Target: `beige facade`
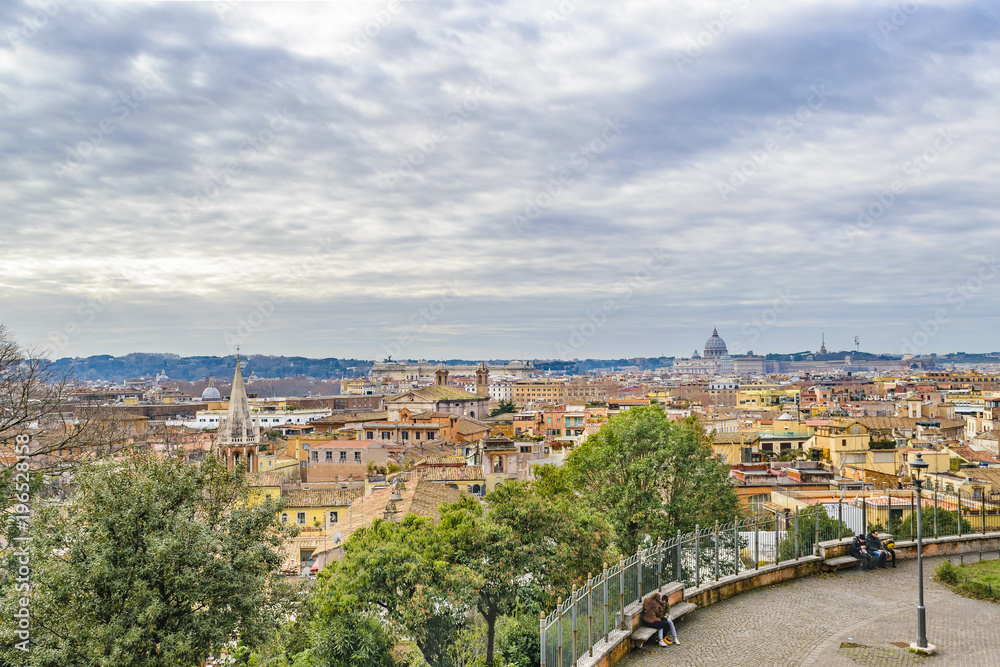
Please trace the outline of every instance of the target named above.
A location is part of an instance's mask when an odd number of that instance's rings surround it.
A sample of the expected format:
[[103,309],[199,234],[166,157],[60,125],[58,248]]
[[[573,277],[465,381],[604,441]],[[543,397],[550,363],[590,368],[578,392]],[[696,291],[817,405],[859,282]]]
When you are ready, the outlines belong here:
[[352,479],[359,480],[365,478],[369,465],[385,468],[390,462],[388,449],[379,441],[370,441],[352,440],[350,441],[329,441],[313,444],[307,447],[305,465],[302,469],[302,482],[328,482]]

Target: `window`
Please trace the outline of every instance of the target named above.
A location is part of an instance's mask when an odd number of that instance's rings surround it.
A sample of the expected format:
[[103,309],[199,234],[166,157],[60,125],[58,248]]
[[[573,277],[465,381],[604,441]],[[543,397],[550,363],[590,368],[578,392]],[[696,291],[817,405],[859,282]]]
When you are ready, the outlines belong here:
[[354,459],[355,463],[360,463],[362,462],[362,458],[361,453],[360,451],[355,451],[354,454]]
[[268,494],[265,494],[265,499],[269,501],[271,498],[272,497],[270,493],[266,493]]
[[375,439],[374,438],[374,431],[366,431],[366,439],[371,440]]
[[338,512],[336,511],[330,511],[329,514],[329,523],[333,524],[338,522]]
[[286,513],[282,513],[281,517],[281,521],[284,525],[288,523],[288,514]]
[[524,445],[520,446],[520,452],[523,453],[530,453],[531,449],[530,446],[522,446]]
[[329,463],[333,461],[333,452],[329,450],[325,452],[325,461]]
[[317,462],[318,462],[318,456],[319,452],[315,451],[314,450],[311,454],[312,461]]
[[297,515],[297,523],[300,525],[305,525],[306,519],[306,513],[304,512],[298,512]]
[[408,436],[408,432],[406,431],[402,431],[401,435],[401,439],[404,440],[404,441],[409,439]]
[[391,432],[387,431],[382,431],[381,434],[381,439],[384,440],[389,440],[391,436]]
[[864,464],[865,455],[862,453],[849,453],[844,455],[844,460],[846,464]]
[[339,457],[340,463],[346,463],[347,459],[347,455],[346,451],[341,451]]
[[415,439],[418,440],[421,438],[421,432],[419,431],[415,431],[414,436]]
[[847,441],[846,439],[842,439],[842,446],[846,446],[847,445]]

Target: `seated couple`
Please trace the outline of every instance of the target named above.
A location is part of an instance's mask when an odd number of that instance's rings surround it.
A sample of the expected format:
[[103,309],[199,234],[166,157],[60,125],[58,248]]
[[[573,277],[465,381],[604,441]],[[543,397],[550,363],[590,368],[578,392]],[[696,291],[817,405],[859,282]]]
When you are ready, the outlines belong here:
[[862,561],[865,571],[879,567],[886,568],[886,562],[891,555],[892,567],[896,566],[896,557],[893,549],[882,544],[875,530],[871,530],[868,536],[858,535],[853,538],[850,549],[851,555]]
[[[659,630],[659,646],[664,647],[673,644],[680,644],[673,622],[669,619],[669,603],[658,593],[654,593],[643,601],[643,607],[641,619],[645,625]],[[669,629],[672,639],[664,639],[664,629]]]

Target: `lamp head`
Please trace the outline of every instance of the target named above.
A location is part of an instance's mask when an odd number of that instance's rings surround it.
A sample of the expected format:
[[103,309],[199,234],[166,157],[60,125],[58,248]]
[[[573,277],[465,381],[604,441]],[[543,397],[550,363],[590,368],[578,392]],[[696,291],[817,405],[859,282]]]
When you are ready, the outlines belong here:
[[922,453],[916,453],[916,459],[909,464],[910,468],[914,475],[915,481],[918,482],[922,481],[922,475],[925,473],[929,466],[927,462],[922,459]]

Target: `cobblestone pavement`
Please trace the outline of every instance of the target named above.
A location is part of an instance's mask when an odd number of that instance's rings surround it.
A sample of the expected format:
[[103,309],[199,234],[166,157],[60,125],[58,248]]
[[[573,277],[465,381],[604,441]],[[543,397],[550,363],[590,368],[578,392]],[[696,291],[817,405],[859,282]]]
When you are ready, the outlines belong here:
[[[1000,667],[1000,605],[961,597],[931,579],[941,557],[924,559],[925,593],[928,641],[938,647],[938,655],[927,658],[908,652],[908,643],[916,640],[917,570],[915,561],[900,561],[897,568],[867,572],[855,570],[813,576],[749,592],[695,611],[676,622],[681,645],[661,648],[651,641],[621,664],[627,667],[657,667],[669,665],[725,666],[810,666],[853,667],[857,665]],[[965,562],[974,562],[979,556],[967,553]]]

